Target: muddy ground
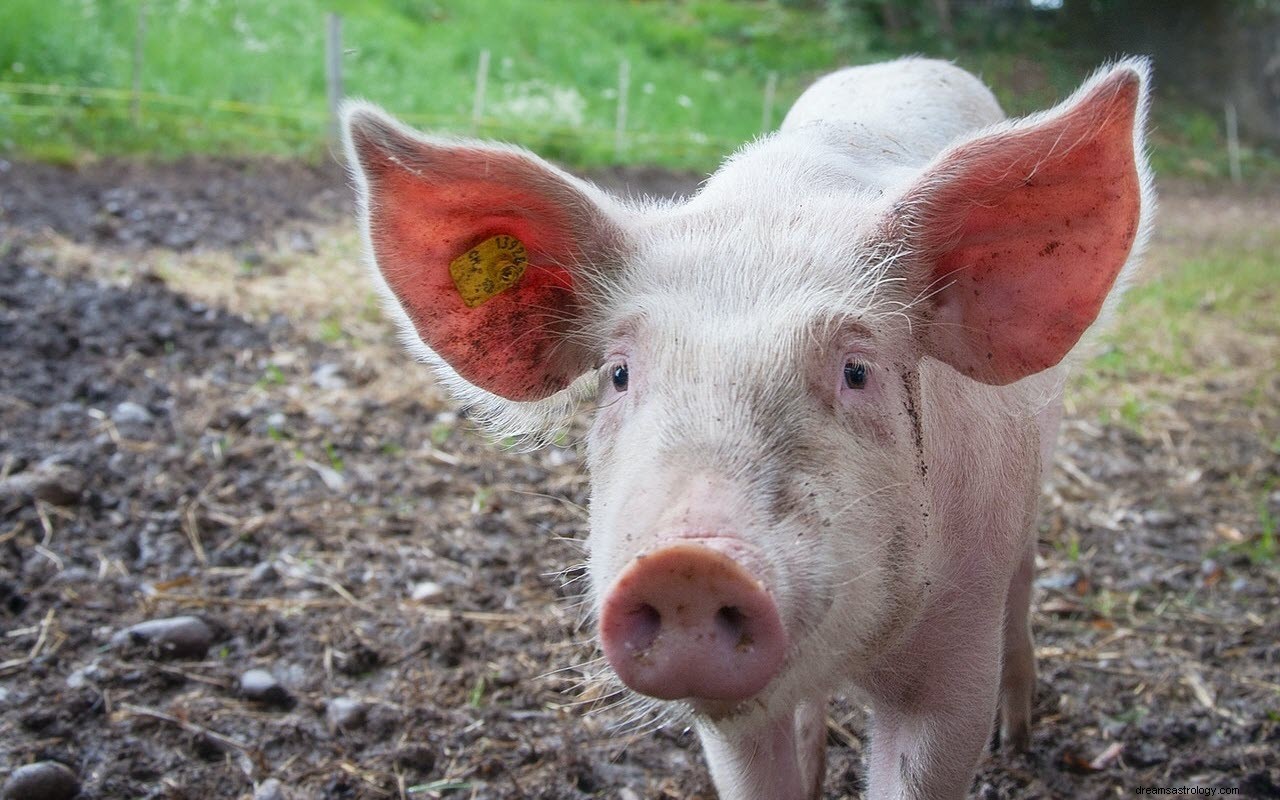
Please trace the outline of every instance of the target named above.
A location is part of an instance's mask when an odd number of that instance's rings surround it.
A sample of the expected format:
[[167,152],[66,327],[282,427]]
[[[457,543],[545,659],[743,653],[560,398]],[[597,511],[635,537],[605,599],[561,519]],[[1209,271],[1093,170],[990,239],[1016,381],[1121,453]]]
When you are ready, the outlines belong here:
[[[358,281],[345,181],[339,171],[293,163],[194,160],[166,166],[107,161],[75,170],[0,161],[0,780],[27,763],[55,759],[76,771],[85,798],[240,798],[259,797],[713,798],[695,738],[680,726],[627,725],[631,708],[584,678],[595,655],[576,608],[587,484],[574,439],[532,454],[505,452],[484,441],[397,349]],[[1243,797],[1280,797],[1280,567],[1257,553],[1280,513],[1280,379],[1274,338],[1234,353],[1231,368],[1166,382],[1144,427],[1102,421],[1088,399],[1073,401],[1041,525],[1035,621],[1041,674],[1031,752],[990,754],[973,786],[976,798],[1113,798],[1160,786],[1236,788]],[[1238,238],[1277,221],[1276,197],[1184,185],[1165,190],[1168,232],[1157,239],[1152,259],[1217,237]],[[858,706],[841,699],[830,710],[827,798],[859,797],[865,738]],[[671,194],[692,188],[693,178],[645,170],[597,176],[615,188]],[[152,636],[121,634],[132,625],[187,615],[196,617]]]

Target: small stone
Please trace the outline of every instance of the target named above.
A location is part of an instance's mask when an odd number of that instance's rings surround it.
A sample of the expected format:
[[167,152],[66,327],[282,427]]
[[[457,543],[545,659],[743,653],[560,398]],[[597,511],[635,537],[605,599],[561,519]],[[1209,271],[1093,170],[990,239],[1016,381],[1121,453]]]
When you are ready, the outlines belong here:
[[1080,577],[1077,573],[1068,571],[1066,572],[1055,571],[1044,574],[1035,580],[1035,587],[1048,590],[1065,591],[1076,585],[1079,581]]
[[1167,748],[1158,741],[1148,740],[1142,740],[1133,747],[1128,748],[1125,754],[1125,762],[1139,768],[1154,766],[1168,761],[1169,756]]
[[253,800],[288,800],[289,796],[280,781],[274,778],[269,778],[261,783],[254,792]]
[[338,697],[328,702],[326,710],[326,720],[331,731],[349,730],[360,727],[365,721],[367,710],[366,704],[353,698],[345,697]]
[[322,407],[316,406],[307,408],[307,413],[311,420],[317,425],[324,428],[334,428],[338,426],[339,422],[338,417],[332,412]]
[[140,404],[132,401],[125,401],[118,404],[111,413],[111,420],[118,425],[144,425],[152,422],[155,418],[148,409]]
[[38,500],[58,506],[71,506],[79,501],[85,485],[83,473],[70,467],[42,464],[31,470],[11,475],[0,481],[0,507],[32,500]]
[[320,364],[312,373],[311,382],[319,388],[326,390],[341,390],[347,388],[348,382],[341,374],[341,365],[334,363]]
[[142,622],[119,632],[112,637],[111,644],[118,646],[131,644],[150,646],[159,656],[177,658],[203,658],[214,638],[213,630],[200,618],[192,616],[180,616]]
[[274,582],[278,577],[278,572],[275,568],[273,562],[266,561],[258,563],[250,572],[248,578],[249,583],[253,585],[262,585]]
[[67,677],[66,682],[67,687],[71,689],[79,689],[87,685],[91,685],[93,681],[100,677],[102,671],[99,662],[95,660],[94,662],[79,668],[74,671]]
[[421,602],[432,602],[441,599],[444,594],[444,587],[438,583],[433,581],[422,581],[413,586],[411,592],[411,596],[414,601]]
[[251,669],[243,674],[240,679],[240,693],[247,699],[270,706],[282,708],[288,708],[293,706],[295,701],[288,691],[267,669]]
[[577,453],[571,448],[552,447],[547,451],[546,458],[549,465],[553,467],[560,467],[573,462],[577,461]]
[[309,233],[303,230],[290,231],[288,238],[288,243],[290,248],[297,252],[312,254],[316,252],[316,249],[314,241]]
[[27,765],[14,771],[5,783],[0,797],[4,800],[69,800],[79,794],[80,786],[75,773],[65,765],[52,761],[44,761]]
[[1158,529],[1165,529],[1174,527],[1179,521],[1179,516],[1171,511],[1159,509],[1147,510],[1142,515],[1143,521],[1150,527]]

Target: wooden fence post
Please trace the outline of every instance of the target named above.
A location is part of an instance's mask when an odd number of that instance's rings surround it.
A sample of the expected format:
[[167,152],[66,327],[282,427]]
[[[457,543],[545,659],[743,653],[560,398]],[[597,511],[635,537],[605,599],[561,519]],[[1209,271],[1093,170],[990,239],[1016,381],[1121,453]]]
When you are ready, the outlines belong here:
[[1242,181],[1242,173],[1240,159],[1240,146],[1238,134],[1238,124],[1236,108],[1232,102],[1226,100],[1225,107],[1225,116],[1227,144],[1230,174],[1233,184],[1239,185]]
[[630,78],[630,67],[629,60],[624,59],[620,62],[619,69],[617,111],[615,129],[615,158],[620,158],[626,146],[626,130],[628,106],[628,97]]
[[764,98],[762,116],[761,133],[767,133],[772,130],[773,126],[772,122],[778,76],[777,71],[770,71],[768,74],[764,91]]
[[344,94],[342,72],[342,19],[339,14],[330,12],[327,16],[326,60],[326,81],[330,123],[329,136],[331,146],[337,147],[341,138],[340,115],[340,107]]
[[141,118],[141,92],[144,48],[146,28],[146,0],[138,0],[135,28],[135,36],[132,65],[131,120],[135,128],[140,126]]

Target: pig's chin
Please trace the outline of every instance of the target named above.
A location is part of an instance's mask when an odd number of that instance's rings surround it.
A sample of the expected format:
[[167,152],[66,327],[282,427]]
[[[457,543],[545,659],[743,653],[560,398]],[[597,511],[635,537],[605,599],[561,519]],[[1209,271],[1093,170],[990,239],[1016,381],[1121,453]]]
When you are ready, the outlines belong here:
[[708,719],[715,722],[747,718],[755,714],[760,714],[766,706],[763,698],[768,692],[767,688],[761,696],[744,701],[728,701],[692,698],[685,701],[687,706],[694,714]]

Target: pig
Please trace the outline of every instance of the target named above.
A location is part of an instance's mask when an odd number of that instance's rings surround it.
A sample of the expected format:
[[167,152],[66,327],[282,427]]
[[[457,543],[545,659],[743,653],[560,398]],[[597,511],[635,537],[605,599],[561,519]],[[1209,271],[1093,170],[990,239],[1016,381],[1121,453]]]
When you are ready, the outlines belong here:
[[720,797],[730,800],[794,800],[821,796],[827,703],[834,692],[854,692],[870,707],[866,797],[935,800],[965,797],[994,725],[1010,748],[1027,746],[1035,672],[1029,613],[1039,489],[1053,449],[1065,372],[1095,323],[1111,311],[1147,237],[1155,200],[1143,146],[1149,75],[1146,61],[1126,58],[1102,69],[1055,109],[1010,121],[982,81],[948,62],[911,58],[830,73],[802,94],[777,131],[737,150],[688,200],[619,200],[524,150],[501,144],[419,135],[367,103],[345,109],[345,133],[371,270],[411,348],[476,416],[500,435],[545,436],[581,408],[594,410],[585,448],[592,488],[587,548],[591,598],[604,657],[623,685],[692,719]]

